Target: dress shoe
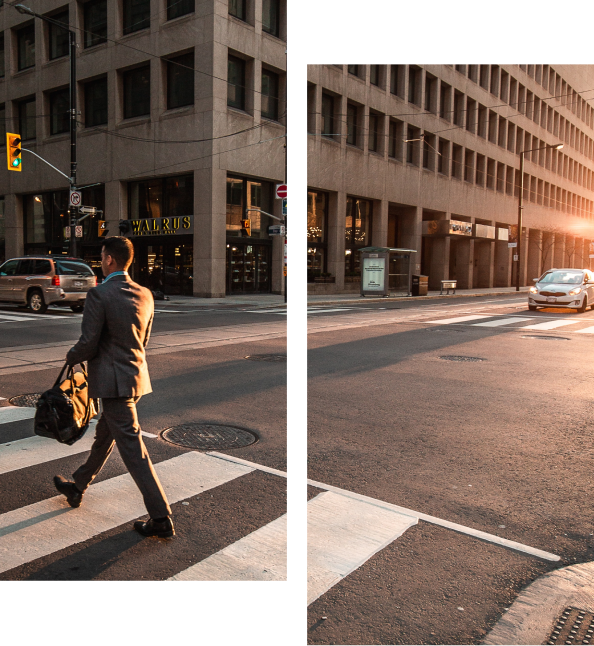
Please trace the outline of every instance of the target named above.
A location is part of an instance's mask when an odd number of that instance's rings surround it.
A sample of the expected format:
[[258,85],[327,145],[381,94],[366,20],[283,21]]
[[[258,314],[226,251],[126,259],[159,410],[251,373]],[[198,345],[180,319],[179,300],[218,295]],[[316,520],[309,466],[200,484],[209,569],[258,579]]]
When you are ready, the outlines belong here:
[[167,517],[165,521],[159,522],[153,519],[149,519],[148,521],[135,521],[134,525],[134,529],[142,535],[146,537],[155,536],[161,538],[173,537],[175,534],[173,523],[170,517]]
[[60,475],[54,476],[54,483],[57,490],[62,494],[66,496],[68,504],[74,508],[80,507],[83,495],[75,486],[75,483],[68,481]]

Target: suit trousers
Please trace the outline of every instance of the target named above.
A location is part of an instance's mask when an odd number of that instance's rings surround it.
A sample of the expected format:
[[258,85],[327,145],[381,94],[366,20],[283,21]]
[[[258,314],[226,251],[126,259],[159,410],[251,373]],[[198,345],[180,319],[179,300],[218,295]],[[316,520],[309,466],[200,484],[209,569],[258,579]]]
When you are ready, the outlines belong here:
[[95,437],[88,460],[73,475],[75,485],[82,493],[86,490],[105,464],[115,444],[131,476],[142,494],[146,508],[151,518],[162,518],[171,514],[171,510],[142,438],[136,410],[136,403],[139,398],[123,398],[102,398],[102,414],[97,424]]

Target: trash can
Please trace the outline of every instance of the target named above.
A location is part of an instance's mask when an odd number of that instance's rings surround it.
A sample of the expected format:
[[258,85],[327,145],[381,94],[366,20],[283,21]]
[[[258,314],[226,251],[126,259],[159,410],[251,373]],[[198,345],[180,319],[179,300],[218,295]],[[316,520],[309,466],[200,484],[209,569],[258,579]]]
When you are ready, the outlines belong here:
[[412,286],[411,290],[412,296],[424,296],[428,294],[428,276],[418,275],[412,275]]

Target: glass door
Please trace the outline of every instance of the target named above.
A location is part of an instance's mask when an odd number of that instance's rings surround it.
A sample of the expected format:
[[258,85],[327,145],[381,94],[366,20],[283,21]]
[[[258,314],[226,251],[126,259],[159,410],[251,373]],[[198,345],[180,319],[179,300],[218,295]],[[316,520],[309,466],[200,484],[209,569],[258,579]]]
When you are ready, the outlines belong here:
[[271,248],[269,245],[255,244],[240,245],[236,244],[229,244],[227,258],[227,293],[261,293],[270,291],[271,280],[270,275],[271,270],[270,253]]

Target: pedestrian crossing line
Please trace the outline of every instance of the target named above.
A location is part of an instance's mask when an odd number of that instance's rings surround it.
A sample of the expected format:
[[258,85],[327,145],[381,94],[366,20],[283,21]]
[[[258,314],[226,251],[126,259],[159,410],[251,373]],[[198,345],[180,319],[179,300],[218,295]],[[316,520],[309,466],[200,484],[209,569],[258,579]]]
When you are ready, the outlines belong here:
[[469,315],[465,316],[437,320],[427,321],[423,322],[434,324],[449,324],[460,323],[475,320],[490,318],[493,316],[491,315]]
[[285,308],[275,308],[277,309],[273,309],[251,310],[245,310],[242,312],[246,313],[250,313],[267,314],[271,313],[278,314],[287,314],[287,309]]
[[432,516],[383,501],[311,480],[306,483],[311,486],[375,505],[379,507],[395,511],[399,513],[416,517],[420,520],[446,528],[454,531],[517,551],[550,561],[559,561],[560,557],[554,554],[494,535],[489,533]]
[[285,513],[284,515],[207,558],[168,579],[178,581],[285,581],[287,577],[287,517]]
[[580,321],[573,319],[569,320],[565,319],[566,320],[561,320],[551,321],[525,326],[521,329],[542,330],[549,330],[573,324],[580,323]]
[[417,517],[348,497],[334,492],[326,491],[309,501],[307,506],[308,512],[308,605],[357,568],[404,533],[408,529],[418,523]]
[[274,468],[244,460],[235,456],[225,454],[212,451],[209,451],[205,453],[207,455],[231,462],[237,464],[249,467],[255,470],[261,471],[286,478],[287,477],[287,473],[283,471],[275,469]]
[[[28,314],[20,312],[16,314],[7,314],[3,312],[0,312],[0,319],[5,318],[8,320],[23,321],[32,321],[42,319],[51,319],[55,320],[63,317],[57,317],[53,315],[41,314]],[[67,318],[71,318],[74,316],[69,314]],[[82,316],[82,314],[78,316]]]
[[481,323],[475,323],[471,325],[475,326],[492,327],[496,327],[533,320],[532,317],[508,317],[510,318],[499,319],[492,321],[485,322]]
[[[91,486],[86,493],[81,507],[75,509],[69,507],[64,496],[57,496],[0,515],[0,572],[4,572],[87,540],[146,514],[142,497],[130,475],[125,474]],[[217,460],[198,452],[189,452],[154,465],[156,471],[171,504],[197,495],[253,471],[247,467]]]
[[581,329],[576,331],[576,333],[583,333],[590,334],[594,334],[594,326],[590,327],[589,327]]
[[10,315],[0,314],[0,322],[4,322],[25,321],[27,322],[33,320],[32,318],[28,317]]

